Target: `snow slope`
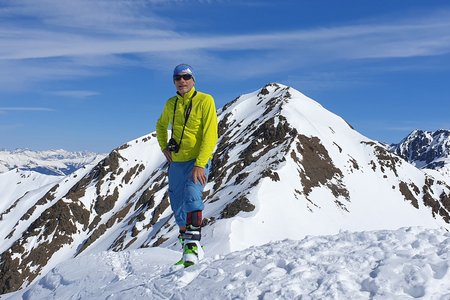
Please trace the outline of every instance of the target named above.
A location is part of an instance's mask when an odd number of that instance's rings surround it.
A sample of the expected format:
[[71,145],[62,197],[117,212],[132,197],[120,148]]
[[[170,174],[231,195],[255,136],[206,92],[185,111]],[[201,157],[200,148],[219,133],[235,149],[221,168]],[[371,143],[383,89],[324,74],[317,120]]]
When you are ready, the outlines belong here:
[[[218,221],[211,233],[206,229],[205,240],[213,250],[226,248],[230,251],[242,250],[252,245],[259,245],[282,239],[300,239],[307,235],[335,234],[341,230],[363,230],[394,229],[404,226],[423,226],[434,228],[449,225],[440,218],[430,218],[430,209],[421,199],[424,195],[417,195],[419,199],[416,207],[406,200],[401,186],[421,186],[428,180],[424,173],[406,162],[391,154],[379,144],[360,134],[340,117],[325,109],[318,103],[294,89],[278,84],[270,84],[262,89],[239,97],[220,111],[221,127],[225,129],[221,136],[223,144],[219,145],[217,157],[226,156],[230,159],[216,163],[227,179],[226,183],[222,183],[216,195],[207,199],[206,215],[215,215],[217,202],[233,202],[235,198],[243,197],[256,208],[250,212],[241,212],[235,218]],[[448,191],[449,186],[433,188],[435,196]],[[216,238],[224,233],[230,240],[224,244]],[[238,182],[239,176],[248,175],[243,181]]]
[[[239,97],[219,110],[219,123],[220,138],[213,160],[213,169],[205,189],[204,226],[202,230],[202,243],[205,247],[207,259],[286,239],[300,240],[309,235],[330,235],[345,231],[395,230],[401,227],[418,226],[429,228],[450,228],[450,185],[428,175],[389,151],[386,147],[360,134],[341,118],[294,89],[280,84],[269,84],[259,90]],[[167,189],[167,165],[161,153],[154,132],[116,148],[97,165],[80,169],[62,179],[57,185],[40,190],[34,195],[26,195],[13,207],[7,209],[0,220],[0,293],[15,291],[39,280],[57,265],[76,256],[95,255],[103,251],[130,251],[142,248],[159,247],[179,251],[178,232],[170,207]]]
[[4,295],[2,299],[180,299],[380,299],[450,299],[450,233],[442,229],[428,229],[417,227],[409,227],[395,230],[352,232],[347,231],[328,236],[309,236],[301,240],[284,240],[231,253],[207,258],[198,265],[185,269],[178,269],[171,264],[178,259],[180,254],[172,250],[161,248],[154,248],[113,252],[109,251],[86,255],[64,262],[28,288],[15,294]]
[[44,175],[33,171],[23,171],[16,169],[4,173],[0,173],[0,215],[17,200],[33,190],[45,188],[49,185],[51,185],[61,180],[61,176]]

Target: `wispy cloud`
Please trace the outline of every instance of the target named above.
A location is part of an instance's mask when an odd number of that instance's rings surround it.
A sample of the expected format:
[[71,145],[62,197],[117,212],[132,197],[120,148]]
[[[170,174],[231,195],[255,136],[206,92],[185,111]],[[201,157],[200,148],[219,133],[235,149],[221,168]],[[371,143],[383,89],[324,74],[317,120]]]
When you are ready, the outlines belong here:
[[75,1],[67,0],[40,0],[39,2],[30,0],[18,0],[11,1],[0,10],[0,15],[10,22],[14,22],[15,18],[23,18],[27,21],[20,21],[19,27],[27,26],[32,27],[39,24],[39,27],[50,29],[53,31],[59,31],[81,30],[88,34],[113,33],[117,32],[121,33],[125,32],[129,29],[147,28],[152,26],[167,27],[171,25],[147,8],[153,1],[138,0],[132,1],[79,0]]
[[178,51],[194,51],[198,50],[209,51],[253,51],[276,50],[285,52],[288,48],[292,52],[299,51],[313,58],[332,55],[333,58],[357,59],[362,58],[380,58],[426,56],[438,55],[450,52],[450,15],[448,22],[437,21],[433,23],[406,25],[397,24],[385,25],[358,25],[350,27],[346,27],[278,32],[266,34],[243,34],[216,36],[189,36],[168,32],[161,36],[145,30],[134,31],[134,35],[97,36],[88,34],[52,32],[32,29],[18,30],[4,29],[0,31],[5,46],[0,49],[0,59],[8,60],[61,57],[111,55],[141,53],[164,53]]
[[[106,66],[135,63],[122,57],[130,54],[139,60],[149,56],[160,58],[152,61],[153,67],[161,60],[169,60],[181,52],[209,66],[217,65],[230,70],[236,76],[252,76],[256,72],[254,66],[260,66],[257,72],[261,75],[330,61],[434,56],[450,53],[450,12],[436,12],[426,16],[408,18],[380,23],[356,24],[352,26],[343,26],[323,28],[296,29],[288,31],[264,33],[243,33],[212,35],[196,34],[177,31],[170,19],[159,16],[152,9],[152,5],[159,1],[87,1],[44,0],[40,1],[16,0],[0,10],[0,15],[4,21],[0,21],[0,86],[10,86],[13,79],[23,84],[39,80],[88,76],[105,71]],[[225,58],[220,55],[224,52],[240,52],[239,56]],[[10,77],[11,69],[17,76]]]
[[41,107],[0,107],[0,112],[50,112],[55,111],[55,110],[51,108]]
[[99,95],[99,93],[94,91],[84,90],[65,90],[63,91],[57,91],[49,92],[48,94],[55,96],[73,98],[82,99]]

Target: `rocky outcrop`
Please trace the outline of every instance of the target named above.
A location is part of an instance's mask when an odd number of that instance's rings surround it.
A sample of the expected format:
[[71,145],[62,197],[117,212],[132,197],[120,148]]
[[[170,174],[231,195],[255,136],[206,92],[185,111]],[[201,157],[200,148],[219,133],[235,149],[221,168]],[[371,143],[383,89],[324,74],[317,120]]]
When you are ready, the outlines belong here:
[[[384,196],[414,211],[424,211],[428,218],[446,224],[450,223],[450,188],[446,183],[424,174],[381,145],[358,134],[343,120],[324,109],[317,103],[289,87],[272,83],[253,93],[240,96],[219,110],[219,142],[212,160],[212,169],[204,193],[205,211],[202,231],[212,244],[216,233],[231,237],[231,225],[235,219],[243,227],[264,209],[271,218],[261,218],[257,226],[270,226],[282,239],[286,228],[279,228],[276,220],[290,214],[295,208],[295,222],[305,219],[313,220],[315,212],[326,209],[326,216],[333,214],[333,224],[351,223],[352,205],[359,202],[380,199],[366,191],[378,192],[373,186],[383,188]],[[15,291],[41,276],[43,271],[64,260],[89,251],[115,250],[157,246],[174,248],[177,244],[178,227],[175,223],[171,210],[167,182],[167,166],[153,133],[118,147],[96,165],[63,178],[58,183],[41,191],[25,195],[0,214],[0,239],[4,240],[0,261],[0,293]],[[275,204],[279,214],[275,216],[270,215],[272,206],[267,203]],[[315,222],[328,222],[323,216]]]

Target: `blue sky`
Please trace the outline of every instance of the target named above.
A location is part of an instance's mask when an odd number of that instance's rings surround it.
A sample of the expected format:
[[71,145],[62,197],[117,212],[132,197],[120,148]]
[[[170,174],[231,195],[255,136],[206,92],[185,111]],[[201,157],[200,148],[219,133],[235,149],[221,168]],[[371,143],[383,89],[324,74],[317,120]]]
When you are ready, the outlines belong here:
[[0,0],[0,148],[60,149],[107,152],[120,145],[155,130],[155,123],[166,100],[175,93],[171,77],[172,67],[181,62],[190,64],[195,68],[198,90],[212,94],[219,108],[241,94],[255,91],[271,81],[291,86],[317,101],[329,110],[341,116],[357,130],[370,138],[387,143],[398,142],[414,129],[433,130],[450,128],[450,5],[449,1],[380,0],[326,1],[320,0],[250,1],[92,0]]

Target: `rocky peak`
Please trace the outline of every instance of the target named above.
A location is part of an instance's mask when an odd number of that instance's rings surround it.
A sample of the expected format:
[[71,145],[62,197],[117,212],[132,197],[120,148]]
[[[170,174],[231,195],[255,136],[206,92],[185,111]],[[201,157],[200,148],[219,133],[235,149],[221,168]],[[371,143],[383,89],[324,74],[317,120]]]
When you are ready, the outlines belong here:
[[392,151],[417,167],[423,169],[433,169],[439,171],[444,175],[450,175],[450,130],[441,129],[436,131],[430,131],[416,130],[412,132],[398,144],[394,144],[390,146],[391,151]]
[[[202,241],[209,255],[220,254],[287,238],[300,239],[309,234],[329,234],[348,229],[365,230],[416,225],[437,225],[447,226],[450,221],[450,187],[406,163],[382,145],[359,134],[341,118],[323,108],[320,104],[290,87],[275,83],[271,83],[254,92],[240,96],[219,110],[219,141],[212,162],[212,171],[204,192],[205,209]],[[167,166],[156,139],[156,134],[152,133],[117,148],[95,166],[87,167],[61,179],[56,185],[25,195],[3,214],[0,220],[0,250],[0,293],[16,290],[35,280],[61,261],[83,253],[157,246],[179,249],[177,241],[178,230],[169,207],[166,172]]]

